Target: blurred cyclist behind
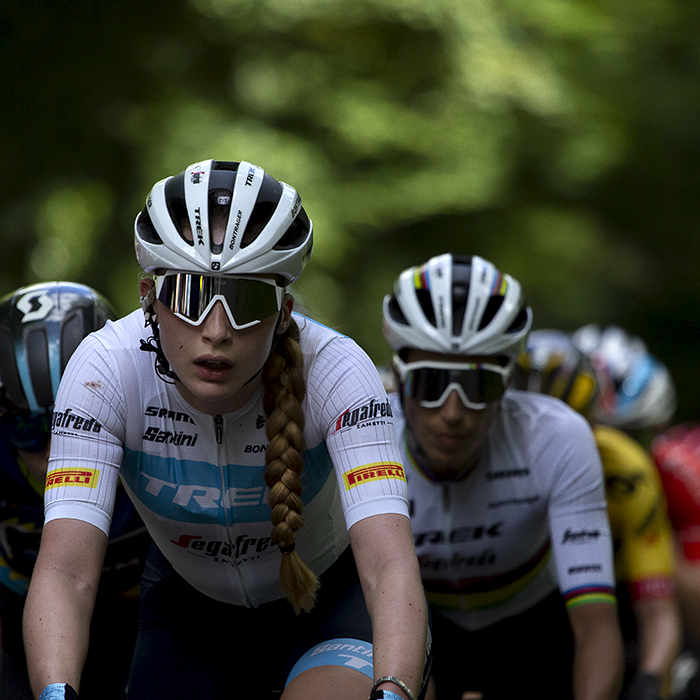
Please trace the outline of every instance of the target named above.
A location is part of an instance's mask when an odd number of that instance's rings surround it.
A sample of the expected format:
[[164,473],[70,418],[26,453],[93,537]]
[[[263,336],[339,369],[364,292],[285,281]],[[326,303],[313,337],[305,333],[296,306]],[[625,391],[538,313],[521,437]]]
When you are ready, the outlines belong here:
[[465,690],[485,699],[519,697],[526,693],[545,698],[617,698],[622,676],[623,652],[615,603],[612,547],[600,460],[589,425],[573,409],[548,396],[507,389],[515,361],[524,346],[533,316],[524,300],[519,282],[482,258],[444,254],[403,272],[384,301],[384,336],[394,352],[393,363],[399,390],[390,398],[404,456],[415,541],[423,582],[433,615],[434,662],[433,673],[439,700],[460,700]]
[[[105,298],[89,287],[71,282],[49,282],[22,287],[0,299],[0,502],[0,615],[2,623],[3,671],[0,681],[0,699],[31,699],[24,656],[21,624],[25,598],[38,552],[44,517],[43,499],[48,462],[52,422],[71,420],[68,416],[53,416],[52,411],[58,385],[66,363],[83,338],[116,316]],[[141,521],[121,488],[111,529],[109,552],[103,572],[98,613],[101,622],[110,614],[122,623],[113,627],[108,640],[103,636],[86,668],[86,691],[107,680],[103,697],[121,698],[135,641],[138,606],[137,587],[150,540]],[[99,424],[82,426],[86,433],[99,431]],[[109,641],[109,654],[104,648]],[[77,469],[74,478],[81,478]]]
[[667,498],[670,518],[674,533],[677,568],[677,585],[684,630],[683,651],[675,667],[674,689],[676,698],[700,698],[700,422],[690,421],[673,426],[656,437],[652,443],[652,455],[657,465]]
[[[555,396],[568,404],[591,422],[603,465],[610,522],[614,544],[618,607],[626,652],[626,669],[622,697],[631,700],[649,700],[667,696],[670,686],[671,670],[680,648],[681,626],[675,589],[672,533],[660,478],[648,452],[637,442],[617,428],[596,423],[593,416],[598,414],[599,380],[591,358],[575,347],[568,333],[552,330],[537,330],[529,335],[526,352],[520,356],[514,375],[514,384],[519,388]],[[638,411],[635,417],[638,426],[643,424],[642,412]]]

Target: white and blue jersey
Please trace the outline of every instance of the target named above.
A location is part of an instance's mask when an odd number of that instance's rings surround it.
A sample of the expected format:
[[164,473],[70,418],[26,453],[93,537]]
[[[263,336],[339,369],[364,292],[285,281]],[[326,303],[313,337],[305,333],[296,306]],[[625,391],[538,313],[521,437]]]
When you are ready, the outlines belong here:
[[[262,386],[248,404],[236,412],[215,416],[198,412],[181,397],[175,385],[162,381],[155,372],[152,354],[140,350],[140,341],[148,336],[142,312],[137,311],[87,337],[74,354],[65,370],[54,411],[53,437],[45,500],[47,522],[59,518],[80,519],[108,532],[118,477],[122,480],[154,540],[176,571],[195,588],[219,601],[252,607],[283,597],[278,581],[281,552],[271,539],[270,508],[264,479],[266,438]],[[304,525],[296,534],[296,548],[303,560],[318,575],[324,572],[348,545],[347,529],[360,520],[376,514],[395,513],[408,515],[405,479],[392,416],[392,409],[373,364],[354,341],[295,313],[300,330],[307,391],[303,402],[305,443],[303,480]]]
[[614,576],[612,542],[608,518],[601,462],[590,426],[579,414],[558,399],[530,392],[509,390],[503,396],[475,468],[462,480],[451,482],[430,481],[416,464],[407,444],[405,423],[398,395],[391,394],[394,418],[404,450],[413,531],[424,585],[432,607],[467,631],[482,628],[525,611],[559,588],[568,609],[587,602],[614,602]]

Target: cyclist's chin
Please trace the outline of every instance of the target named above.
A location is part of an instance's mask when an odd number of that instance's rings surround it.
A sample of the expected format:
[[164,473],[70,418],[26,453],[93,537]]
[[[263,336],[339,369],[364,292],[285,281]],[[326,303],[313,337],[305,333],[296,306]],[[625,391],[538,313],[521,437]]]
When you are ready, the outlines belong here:
[[194,371],[190,376],[181,378],[178,388],[179,392],[188,403],[198,410],[213,415],[231,412],[243,407],[253,396],[259,384],[259,381],[246,384],[242,381],[238,381],[231,371],[216,377],[202,377],[200,373]]

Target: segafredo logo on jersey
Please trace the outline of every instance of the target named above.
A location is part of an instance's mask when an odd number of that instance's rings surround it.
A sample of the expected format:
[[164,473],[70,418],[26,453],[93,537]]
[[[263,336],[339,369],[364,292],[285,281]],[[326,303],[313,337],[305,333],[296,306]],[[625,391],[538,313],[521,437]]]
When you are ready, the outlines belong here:
[[229,542],[218,540],[208,541],[203,539],[198,535],[183,534],[176,540],[170,540],[173,544],[193,552],[198,552],[205,556],[211,557],[216,561],[229,561],[233,559],[240,561],[244,559],[259,558],[259,555],[274,546],[270,536],[258,538],[240,534],[235,541]]
[[64,486],[75,486],[96,489],[100,471],[96,469],[77,469],[63,468],[51,471],[47,474],[45,486],[47,490],[55,487]]
[[346,491],[362,484],[381,480],[390,479],[400,480],[405,482],[405,473],[402,465],[398,463],[389,462],[387,463],[376,463],[361,466],[348,471],[344,472],[343,479]]
[[381,421],[382,418],[390,418],[394,416],[389,401],[377,401],[373,399],[368,403],[355,409],[349,409],[340,415],[336,421],[335,431],[355,427],[364,427],[374,421]]
[[75,413],[70,407],[63,411],[54,411],[52,415],[52,431],[62,434],[68,432],[100,433],[102,427],[100,423],[93,418],[86,418]]

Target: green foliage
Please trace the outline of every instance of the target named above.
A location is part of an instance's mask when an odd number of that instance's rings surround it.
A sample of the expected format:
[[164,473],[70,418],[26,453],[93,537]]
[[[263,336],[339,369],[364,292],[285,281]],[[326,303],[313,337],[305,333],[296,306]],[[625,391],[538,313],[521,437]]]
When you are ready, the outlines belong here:
[[0,230],[8,263],[0,271],[0,291],[49,277],[70,277],[100,288],[125,313],[137,304],[137,273],[131,240],[133,221],[152,183],[203,158],[246,159],[298,188],[315,227],[314,257],[296,292],[313,315],[355,337],[378,362],[389,358],[381,333],[381,301],[402,269],[443,251],[481,254],[521,280],[535,311],[536,325],[571,329],[588,321],[615,322],[644,337],[677,375],[684,414],[697,413],[697,402],[679,379],[700,373],[696,366],[698,221],[699,11],[695,4],[668,0],[469,0],[294,0],[173,0],[26,4],[8,0],[0,11],[0,48],[6,69],[0,77],[3,98]]

